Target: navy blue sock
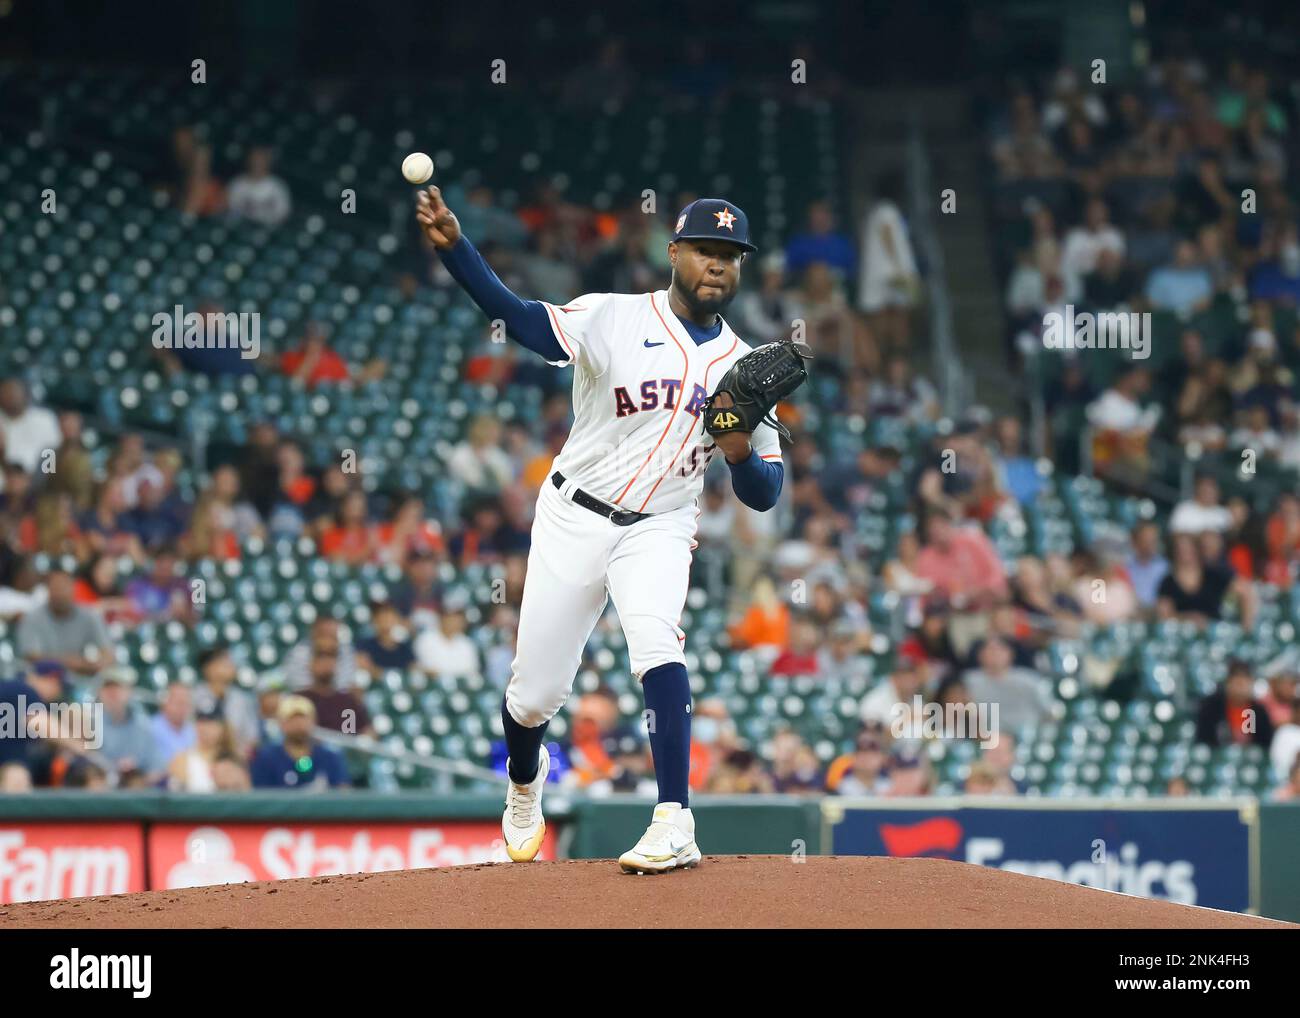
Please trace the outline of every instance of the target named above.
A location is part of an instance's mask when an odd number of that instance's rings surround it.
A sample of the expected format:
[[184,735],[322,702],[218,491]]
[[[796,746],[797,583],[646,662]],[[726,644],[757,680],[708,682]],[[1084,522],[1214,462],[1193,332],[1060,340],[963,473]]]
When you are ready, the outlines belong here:
[[521,725],[510,715],[503,698],[501,715],[509,758],[508,768],[510,780],[517,784],[527,784],[536,778],[540,763],[540,753],[545,733],[549,725],[549,721],[532,728]]
[[647,671],[642,680],[646,708],[654,713],[649,716],[649,736],[659,794],[659,802],[678,802],[686,809],[689,805],[689,784],[691,708],[691,690],[685,665],[677,663],[658,666]]

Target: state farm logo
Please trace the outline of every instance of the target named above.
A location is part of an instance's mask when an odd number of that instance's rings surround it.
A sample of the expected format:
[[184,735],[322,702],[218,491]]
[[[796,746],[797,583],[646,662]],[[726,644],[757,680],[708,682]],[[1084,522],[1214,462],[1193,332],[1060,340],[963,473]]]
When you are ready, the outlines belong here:
[[395,824],[360,827],[353,825],[267,826],[248,824],[210,825],[193,828],[163,825],[155,833],[152,855],[162,887],[177,888],[240,882],[378,872],[507,861],[497,825],[475,823],[442,827]]
[[0,830],[0,902],[21,902],[124,893],[137,888],[131,886],[132,856],[127,847],[110,845],[30,844],[23,830]]

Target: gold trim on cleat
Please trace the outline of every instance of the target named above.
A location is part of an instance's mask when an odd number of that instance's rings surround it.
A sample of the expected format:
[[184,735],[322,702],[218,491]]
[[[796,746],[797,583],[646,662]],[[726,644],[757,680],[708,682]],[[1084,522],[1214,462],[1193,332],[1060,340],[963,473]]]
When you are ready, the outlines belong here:
[[506,842],[506,853],[513,862],[530,862],[536,857],[540,850],[544,837],[546,828],[544,820],[540,823],[537,833],[527,841],[517,850],[513,848]]

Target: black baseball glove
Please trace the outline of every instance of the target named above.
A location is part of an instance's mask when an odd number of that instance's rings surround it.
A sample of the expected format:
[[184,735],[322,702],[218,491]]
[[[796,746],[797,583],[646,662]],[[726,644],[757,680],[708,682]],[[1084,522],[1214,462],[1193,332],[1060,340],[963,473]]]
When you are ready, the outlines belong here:
[[[771,414],[775,405],[794,391],[808,379],[806,361],[812,358],[812,351],[807,345],[786,340],[773,342],[754,349],[737,360],[720,380],[715,391],[706,401],[704,407],[704,426],[706,431],[714,436],[736,432],[752,433],[760,423],[767,423],[790,441],[790,432]],[[727,399],[718,400],[724,392],[730,396],[730,406]]]

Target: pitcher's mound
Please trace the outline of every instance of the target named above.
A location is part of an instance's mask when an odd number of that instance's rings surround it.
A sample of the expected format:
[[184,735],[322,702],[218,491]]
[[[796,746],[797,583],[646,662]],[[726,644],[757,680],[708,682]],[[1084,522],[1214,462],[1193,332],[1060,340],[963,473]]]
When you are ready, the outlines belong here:
[[0,925],[19,928],[220,928],[627,927],[742,928],[962,928],[1047,927],[1122,928],[1232,928],[1288,925],[1270,920],[1127,896],[946,860],[810,856],[798,863],[785,856],[716,856],[691,870],[652,876],[624,875],[612,859],[485,865],[302,879],[0,906]]

